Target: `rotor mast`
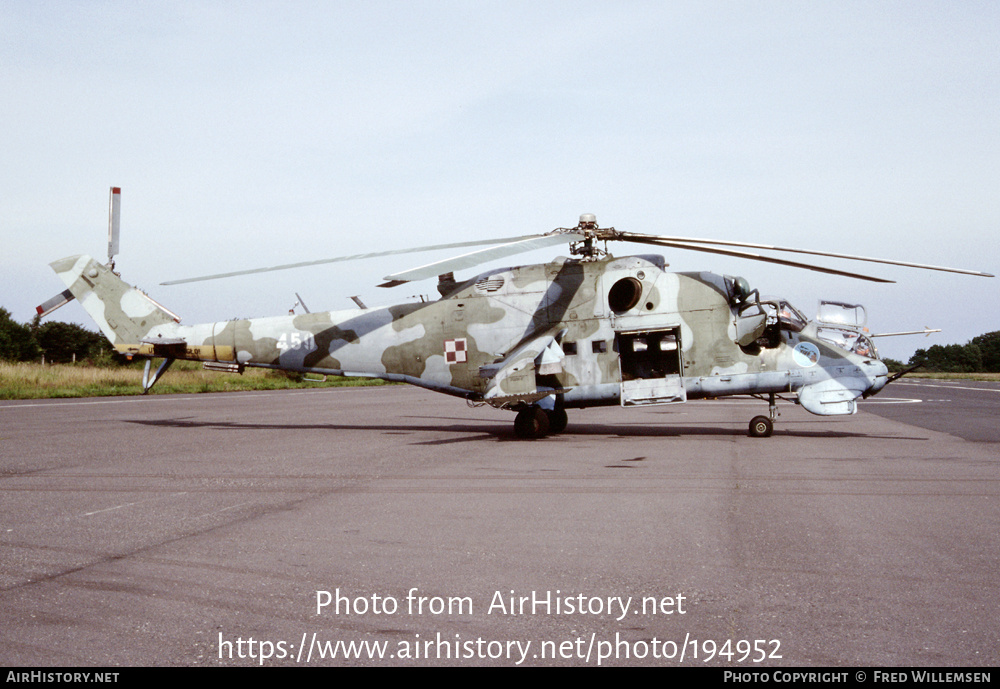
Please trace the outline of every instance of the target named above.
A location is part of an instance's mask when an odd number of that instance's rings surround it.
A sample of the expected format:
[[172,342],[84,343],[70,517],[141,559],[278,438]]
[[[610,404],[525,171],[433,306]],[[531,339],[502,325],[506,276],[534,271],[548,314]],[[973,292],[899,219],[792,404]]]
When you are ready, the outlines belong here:
[[[549,234],[561,234],[572,233],[584,236],[584,240],[570,243],[570,254],[581,256],[583,261],[595,261],[610,255],[607,249],[607,241],[618,238],[618,233],[613,227],[607,228],[599,228],[594,214],[586,213],[580,216],[579,223],[575,228],[558,228]],[[595,246],[595,241],[605,241],[604,249]]]

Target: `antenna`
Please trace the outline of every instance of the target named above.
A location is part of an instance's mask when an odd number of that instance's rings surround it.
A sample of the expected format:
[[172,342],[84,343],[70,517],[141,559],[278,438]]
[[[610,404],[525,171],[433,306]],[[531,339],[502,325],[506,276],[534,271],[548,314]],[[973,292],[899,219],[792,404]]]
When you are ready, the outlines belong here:
[[308,308],[304,303],[301,296],[296,292],[295,294],[298,300],[298,305],[302,306],[303,310],[308,314],[311,313]]
[[120,208],[121,198],[121,189],[118,187],[111,187],[110,191],[109,210],[108,254],[109,265],[113,270],[114,264],[114,257],[119,251]]

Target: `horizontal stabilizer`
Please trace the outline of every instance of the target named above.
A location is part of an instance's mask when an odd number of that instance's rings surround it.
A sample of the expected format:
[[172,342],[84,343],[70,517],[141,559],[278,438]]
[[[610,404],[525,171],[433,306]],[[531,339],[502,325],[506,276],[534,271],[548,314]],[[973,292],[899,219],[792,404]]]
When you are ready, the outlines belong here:
[[140,342],[140,347],[137,353],[143,355],[159,357],[183,357],[187,348],[187,341],[181,338],[154,337],[152,338],[143,338]]

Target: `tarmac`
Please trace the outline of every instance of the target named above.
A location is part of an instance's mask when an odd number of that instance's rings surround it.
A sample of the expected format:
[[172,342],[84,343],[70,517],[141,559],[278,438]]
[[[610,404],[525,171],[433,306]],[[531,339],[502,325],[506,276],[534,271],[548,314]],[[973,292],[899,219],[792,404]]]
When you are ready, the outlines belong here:
[[514,438],[512,414],[405,386],[246,393],[0,402],[0,664],[7,666],[515,666],[718,666],[747,671],[776,666],[995,666],[1000,658],[1000,448],[995,429],[1000,385],[894,384],[853,416],[821,418],[784,403],[772,438],[748,438],[747,423],[768,407],[755,400],[727,399],[634,409],[614,407],[572,410],[566,433],[530,442]]

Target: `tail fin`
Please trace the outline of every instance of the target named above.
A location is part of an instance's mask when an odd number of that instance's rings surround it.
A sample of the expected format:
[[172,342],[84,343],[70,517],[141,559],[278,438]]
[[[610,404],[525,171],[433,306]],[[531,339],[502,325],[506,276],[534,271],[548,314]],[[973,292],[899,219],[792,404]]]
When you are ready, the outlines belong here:
[[119,351],[124,351],[127,345],[137,345],[153,328],[179,322],[180,318],[154,301],[144,293],[121,280],[109,267],[99,263],[89,256],[83,255],[64,258],[49,264],[93,319],[103,333]]

